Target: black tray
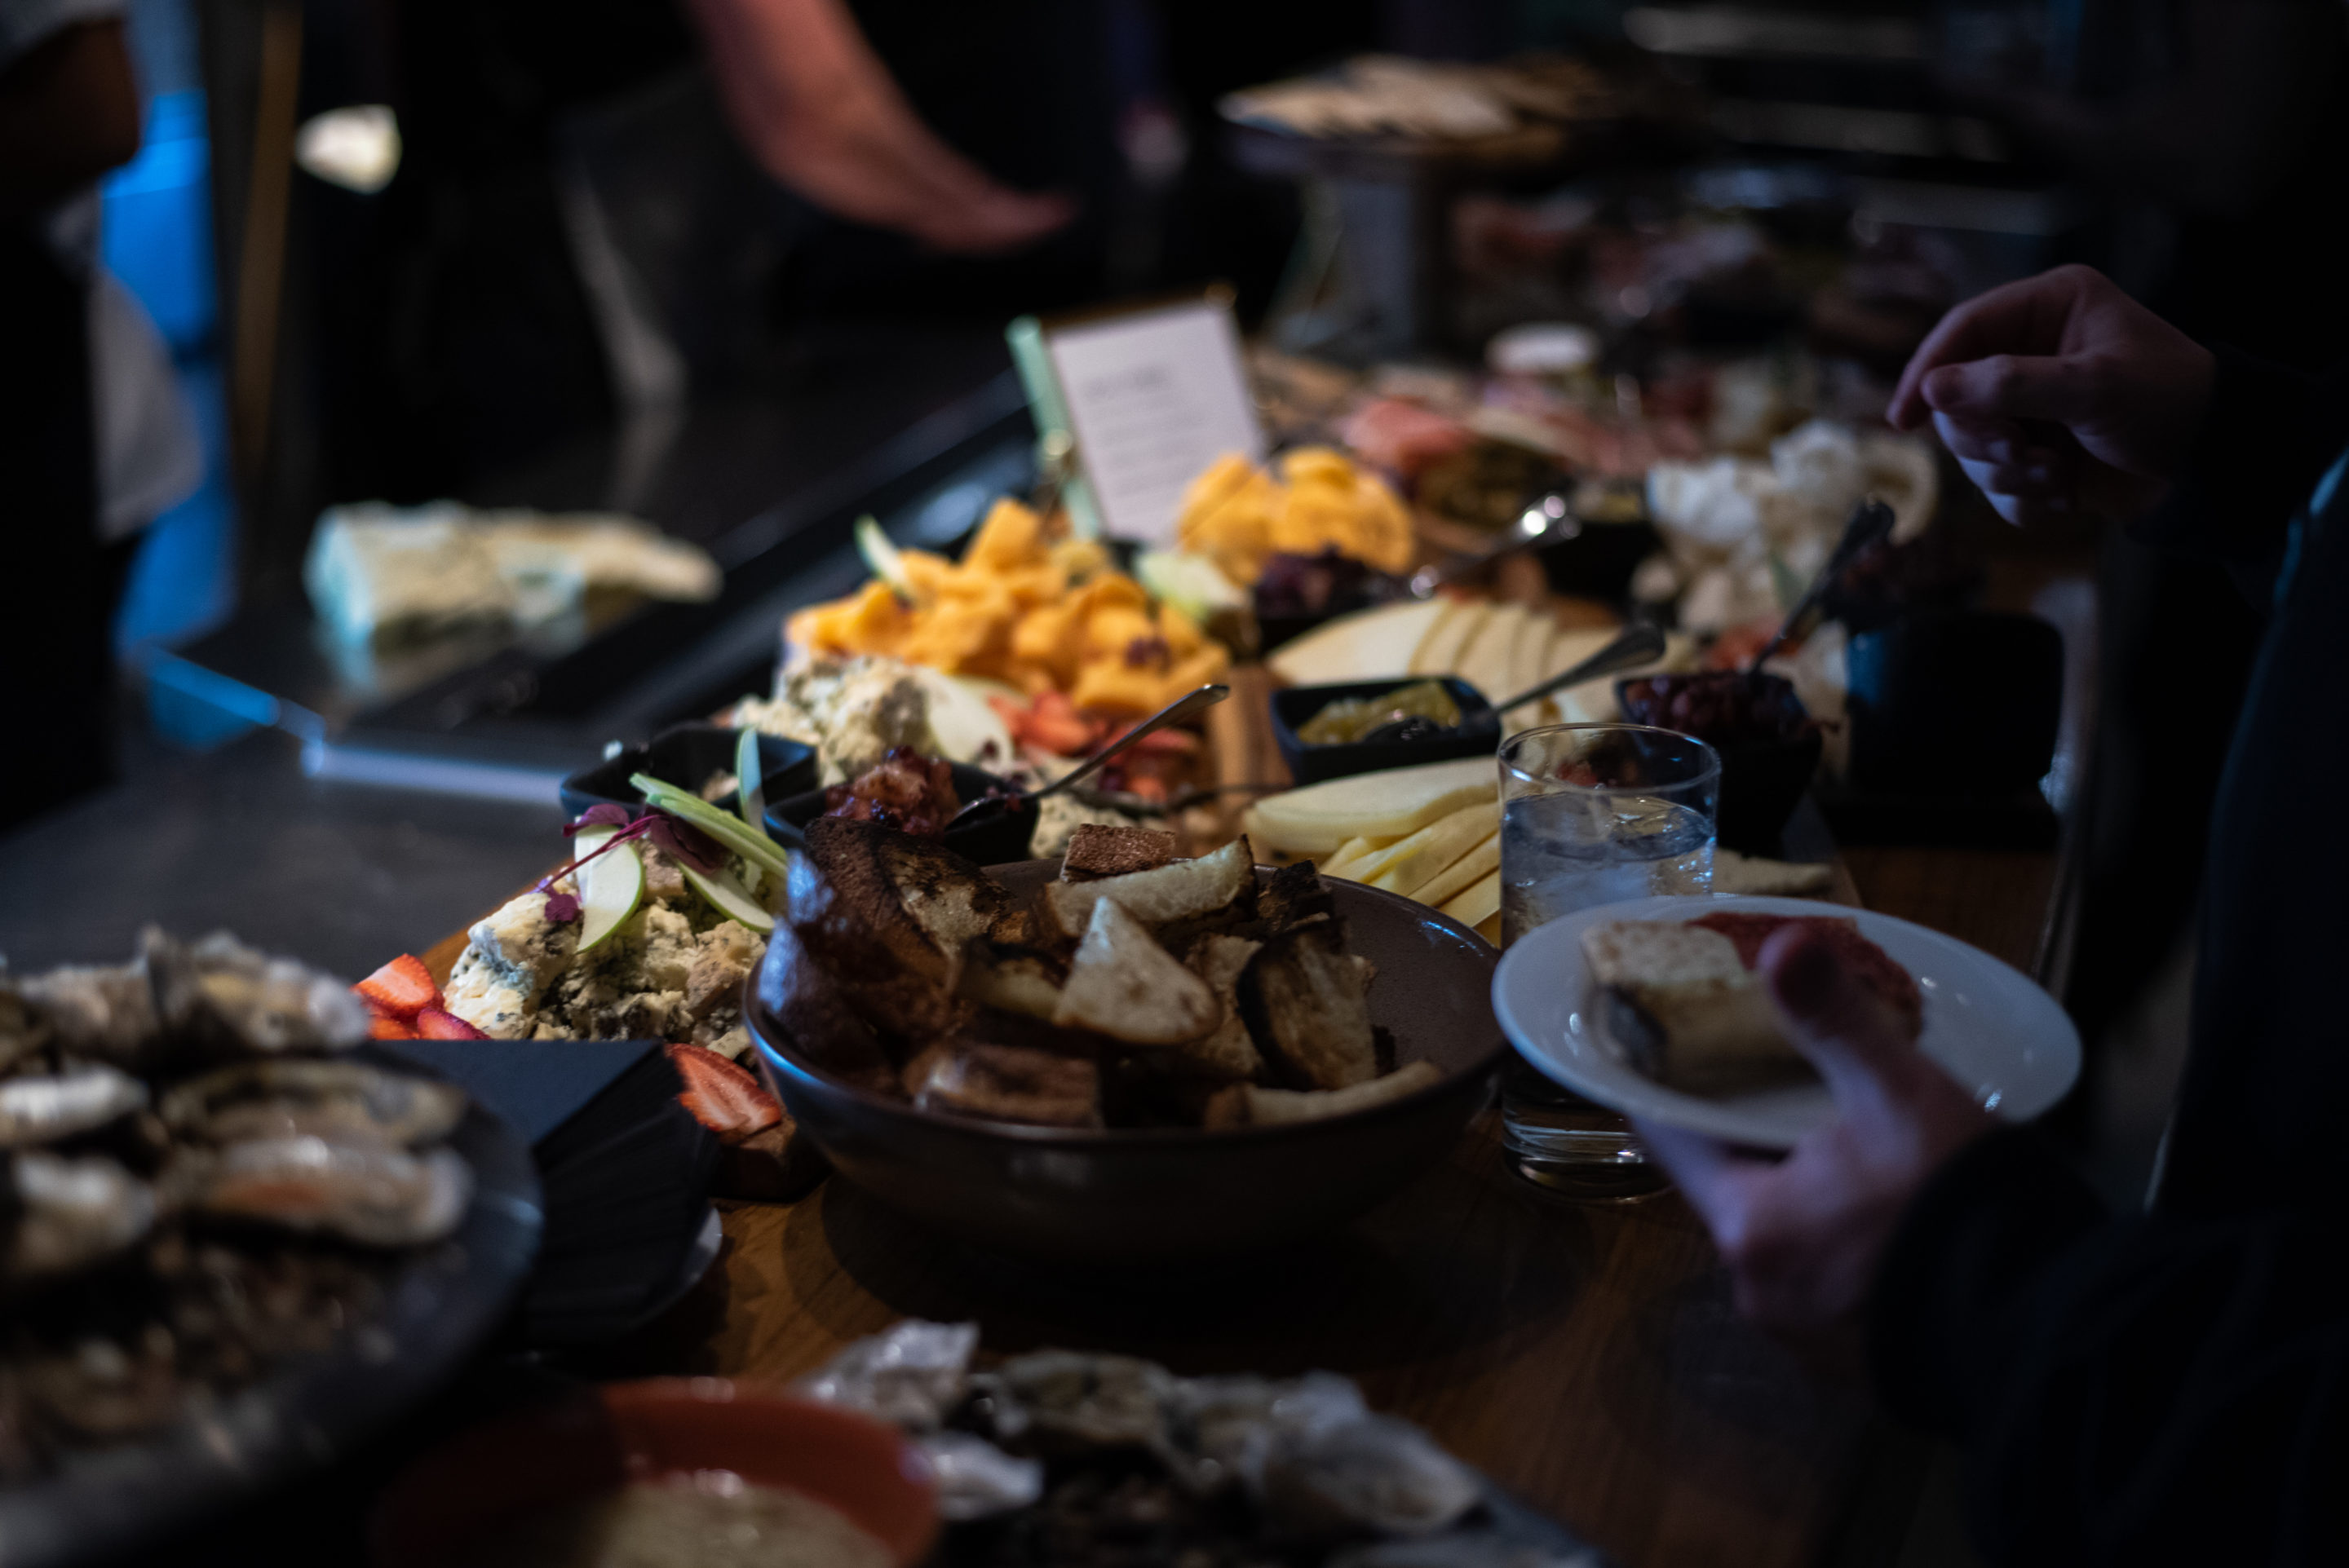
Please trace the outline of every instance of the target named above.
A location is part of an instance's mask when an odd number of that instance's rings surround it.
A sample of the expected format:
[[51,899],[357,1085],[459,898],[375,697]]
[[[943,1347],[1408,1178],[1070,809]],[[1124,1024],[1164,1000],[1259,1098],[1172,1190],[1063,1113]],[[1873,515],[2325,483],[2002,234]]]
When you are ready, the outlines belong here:
[[415,1257],[392,1277],[383,1315],[316,1356],[289,1359],[263,1379],[143,1441],[72,1454],[57,1473],[31,1485],[0,1491],[0,1566],[21,1568],[113,1556],[326,1464],[434,1391],[502,1321],[535,1255],[541,1226],[541,1188],[527,1148],[502,1122],[475,1104],[449,1141],[471,1165],[476,1187],[470,1211],[451,1239]]

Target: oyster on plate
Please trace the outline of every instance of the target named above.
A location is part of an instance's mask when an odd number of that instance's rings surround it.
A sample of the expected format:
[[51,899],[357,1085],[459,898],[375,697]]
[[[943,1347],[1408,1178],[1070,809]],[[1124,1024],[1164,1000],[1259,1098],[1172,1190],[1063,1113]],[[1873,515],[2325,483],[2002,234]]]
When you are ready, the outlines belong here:
[[[171,1133],[216,1144],[308,1136],[341,1142],[372,1142],[393,1148],[436,1142],[454,1131],[468,1104],[464,1093],[445,1083],[384,1070],[356,1060],[266,1057],[220,1068],[170,1088],[157,1109]],[[0,1082],[0,1124],[5,1124],[6,1085]]]
[[0,1079],[0,1148],[20,1149],[49,1144],[98,1129],[147,1108],[149,1093],[144,1082],[113,1068],[93,1063],[56,1074],[27,1074]]
[[8,1162],[7,1191],[15,1220],[5,1255],[7,1276],[13,1281],[35,1280],[73,1273],[119,1254],[146,1235],[155,1222],[158,1206],[154,1191],[117,1161],[100,1155],[69,1159],[45,1152],[24,1152]]
[[258,1222],[296,1232],[330,1234],[365,1246],[412,1247],[441,1239],[455,1230],[471,1196],[471,1173],[460,1157],[444,1149],[418,1155],[370,1142],[335,1142],[312,1134],[233,1142],[216,1152],[191,1151],[179,1157],[165,1174],[166,1185],[194,1211],[216,1217]]
[[88,1449],[140,1438],[237,1393],[291,1357],[326,1349],[347,1336],[364,1354],[405,1250],[443,1240],[461,1222],[474,1185],[469,1165],[444,1143],[467,1110],[460,1089],[337,1055],[367,1038],[367,1010],[341,980],[218,934],[187,944],[150,927],[130,963],[0,975],[0,1486],[35,1480]]

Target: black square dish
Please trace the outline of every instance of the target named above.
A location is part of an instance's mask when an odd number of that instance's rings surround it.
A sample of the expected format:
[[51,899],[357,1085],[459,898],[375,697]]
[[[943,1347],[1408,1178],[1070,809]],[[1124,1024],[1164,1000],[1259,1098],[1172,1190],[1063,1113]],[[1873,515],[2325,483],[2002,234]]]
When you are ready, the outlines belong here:
[[[943,841],[946,847],[979,865],[993,865],[1026,861],[1040,810],[1031,799],[1023,799],[1007,813],[967,828],[948,830]],[[769,837],[790,848],[803,845],[805,826],[823,814],[828,805],[828,790],[818,787],[772,801],[764,818]],[[998,776],[968,764],[949,764],[957,795],[965,807],[994,789],[1011,794],[1010,787]]]
[[1298,785],[1395,768],[1496,753],[1502,735],[1499,717],[1477,688],[1454,676],[1439,680],[1459,708],[1462,719],[1457,730],[1423,738],[1385,742],[1309,746],[1299,739],[1297,731],[1330,703],[1346,699],[1378,696],[1433,677],[1402,676],[1374,681],[1301,686],[1277,691],[1270,699],[1272,725],[1280,752]]
[[[616,803],[634,810],[644,803],[628,779],[639,772],[696,793],[714,772],[733,772],[740,732],[733,728],[701,722],[672,726],[646,745],[626,748],[616,755],[564,779],[561,787],[561,801],[567,817],[574,819],[598,803]],[[815,748],[800,741],[762,735],[759,742],[766,797],[772,801],[810,789],[819,778]],[[730,813],[735,811],[735,795],[731,792],[715,804]]]

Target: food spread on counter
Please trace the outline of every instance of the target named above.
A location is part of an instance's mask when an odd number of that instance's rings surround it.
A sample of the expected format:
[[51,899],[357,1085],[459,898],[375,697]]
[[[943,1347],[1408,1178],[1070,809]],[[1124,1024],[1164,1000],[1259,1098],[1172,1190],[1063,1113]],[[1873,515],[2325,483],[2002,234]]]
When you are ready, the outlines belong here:
[[926,1109],[983,1119],[1077,1127],[1236,1126],[1332,1116],[1413,1093],[1440,1076],[1424,1062],[1396,1066],[1371,1024],[1366,994],[1376,975],[1346,948],[1344,926],[1310,863],[1288,866],[1260,885],[1246,838],[1194,860],[1174,859],[1173,835],[1089,827],[1076,830],[1059,880],[1023,898],[941,846],[864,823],[829,819],[812,824],[774,940],[794,944],[788,961],[769,970],[781,1028],[825,1073]]
[[134,1441],[206,1410],[285,1366],[368,1330],[404,1262],[454,1233],[471,1202],[472,1171],[445,1142],[467,1111],[467,1096],[451,1086],[347,1056],[368,1038],[368,1013],[343,982],[243,945],[223,932],[187,944],[150,927],[133,961],[0,978],[0,1142],[5,1142],[10,1217],[1,1267],[8,1332],[0,1357],[0,1477],[14,1484],[47,1472],[85,1450]]
[[1593,982],[1605,993],[1611,1033],[1635,1069],[1669,1087],[1704,1096],[1733,1094],[1816,1077],[1808,1060],[1785,1037],[1775,1006],[1754,965],[1767,938],[1788,927],[1801,927],[1828,944],[1843,965],[1885,1005],[1911,1043],[1922,1032],[1923,999],[1915,979],[1859,931],[1850,917],[1776,915],[1733,912],[1710,913],[1690,921],[1613,921],[1592,925],[1581,937]]
[[978,1366],[978,1326],[910,1319],[853,1345],[796,1387],[797,1393],[895,1425],[931,1457],[947,1528],[936,1559],[949,1568],[1100,1568],[1148,1563],[1231,1568],[1274,1563],[1327,1568],[1373,1568],[1380,1563],[1506,1564],[1511,1568],[1588,1568],[1588,1549],[1560,1529],[1506,1505],[1483,1478],[1409,1422],[1371,1410],[1352,1380],[1324,1371],[1282,1379],[1244,1374],[1185,1378],[1137,1357],[1046,1348]]

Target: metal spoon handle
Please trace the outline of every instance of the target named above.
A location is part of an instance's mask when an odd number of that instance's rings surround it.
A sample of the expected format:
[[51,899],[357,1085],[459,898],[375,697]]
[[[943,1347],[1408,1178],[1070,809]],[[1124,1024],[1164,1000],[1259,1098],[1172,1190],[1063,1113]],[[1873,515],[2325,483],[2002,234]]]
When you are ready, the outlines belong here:
[[1745,674],[1757,674],[1768,658],[1791,638],[1799,625],[1861,553],[1889,535],[1896,521],[1891,507],[1872,497],[1862,500],[1855,509],[1832,554],[1773,636],[1749,662]]
[[1041,799],[1069,789],[1143,738],[1160,729],[1191,717],[1226,699],[1231,694],[1228,686],[1211,684],[1198,687],[1118,738],[1057,781],[1034,792],[1030,799]]
[[1664,630],[1650,621],[1635,622],[1611,642],[1584,661],[1507,700],[1495,705],[1495,713],[1503,713],[1565,688],[1625,668],[1651,662],[1662,655],[1667,643]]

